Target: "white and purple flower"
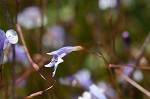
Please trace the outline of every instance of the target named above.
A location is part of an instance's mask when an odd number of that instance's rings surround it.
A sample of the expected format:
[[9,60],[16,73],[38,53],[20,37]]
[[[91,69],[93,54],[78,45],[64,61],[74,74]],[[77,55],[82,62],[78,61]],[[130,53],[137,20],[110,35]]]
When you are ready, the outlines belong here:
[[6,33],[6,35],[4,31],[0,29],[0,64],[4,63],[3,62],[4,54],[4,50],[11,44],[16,44],[18,41],[18,36],[16,32],[17,31],[15,31],[12,29],[7,30]]
[[54,71],[52,76],[53,78],[56,72],[56,70],[58,66],[58,64],[62,63],[64,60],[62,58],[68,54],[73,51],[78,51],[83,49],[83,47],[79,46],[73,46],[75,47],[71,46],[66,46],[68,47],[64,47],[59,49],[55,51],[49,52],[51,53],[46,53],[49,55],[53,55],[53,57],[50,63],[44,66],[47,67],[53,67],[54,65]]

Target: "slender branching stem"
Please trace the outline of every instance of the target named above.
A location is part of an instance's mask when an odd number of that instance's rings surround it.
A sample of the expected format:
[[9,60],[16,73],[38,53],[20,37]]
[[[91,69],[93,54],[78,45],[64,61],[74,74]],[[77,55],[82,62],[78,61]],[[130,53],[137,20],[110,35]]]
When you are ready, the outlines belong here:
[[132,66],[120,65],[113,64],[109,64],[109,67],[114,68],[132,68],[139,69],[150,70],[150,66]]
[[149,91],[145,89],[134,81],[125,74],[120,70],[117,70],[118,74],[122,76],[125,80],[138,89],[150,98],[150,92]]
[[121,95],[122,97],[120,89],[115,79],[114,78],[113,73],[110,67],[109,68],[109,63],[103,55],[102,53],[97,53],[89,50],[85,48],[84,49],[85,51],[93,54],[97,56],[102,58],[106,64],[107,68],[108,68],[108,72],[113,83],[118,91],[120,97]]
[[33,62],[33,61],[30,55],[25,42],[22,32],[21,28],[19,24],[16,24],[16,27],[18,32],[23,45],[25,49],[25,51],[27,54],[27,56],[31,65],[39,74],[43,79],[47,79],[38,71],[39,69],[39,68],[37,64]]

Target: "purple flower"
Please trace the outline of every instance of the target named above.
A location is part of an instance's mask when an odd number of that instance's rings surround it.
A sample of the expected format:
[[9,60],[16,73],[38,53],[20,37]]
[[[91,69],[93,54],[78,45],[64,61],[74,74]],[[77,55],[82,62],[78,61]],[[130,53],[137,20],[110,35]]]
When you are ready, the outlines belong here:
[[47,47],[52,47],[57,49],[58,48],[62,47],[64,45],[65,41],[65,32],[63,27],[58,25],[56,25],[48,29],[48,32],[43,36],[42,41],[44,46]]
[[101,88],[100,88],[94,84],[93,84],[89,87],[89,91],[92,95],[92,97],[96,97],[91,99],[107,99],[107,98],[104,92],[105,90]]
[[128,31],[124,31],[122,34],[122,37],[125,43],[126,48],[128,49],[130,46],[131,41],[130,40],[130,35]]
[[2,30],[0,30],[0,64],[2,64],[3,63],[4,51],[10,44],[16,44],[18,41],[18,36],[16,32],[12,29],[10,29],[6,31],[6,35],[5,32]]
[[4,63],[3,62],[3,58],[4,54],[3,52],[4,48],[4,44],[6,37],[5,32],[2,30],[0,30],[0,64]]
[[[132,73],[134,69],[133,68],[125,67],[124,66],[123,71],[128,77],[131,73]],[[127,65],[128,66],[134,67],[135,65],[135,63],[133,62],[128,62]],[[121,75],[118,80],[120,83],[123,83],[124,79]]]
[[[16,61],[21,63],[25,65],[29,65],[29,61],[26,54],[24,47],[18,44],[16,44],[15,47],[16,57]],[[8,58],[9,56],[9,60],[12,60],[12,51],[10,52]]]
[[83,92],[82,97],[80,96],[79,95],[78,99],[108,99],[105,94],[105,90],[102,88],[100,88],[94,84],[93,84],[89,86],[89,91],[87,91]]
[[74,76],[82,87],[86,89],[89,89],[89,87],[93,82],[91,78],[91,74],[88,70],[84,69],[79,71],[75,74],[74,75]]
[[89,87],[93,82],[91,78],[91,74],[87,69],[83,69],[79,71],[73,75],[68,77],[62,78],[60,79],[60,83],[65,85],[69,85],[73,86],[73,87],[78,85],[78,84],[82,87],[87,90],[89,89]]
[[51,55],[53,55],[53,57],[50,63],[44,66],[47,67],[53,67],[54,65],[54,71],[52,76],[53,78],[56,72],[56,70],[58,66],[58,64],[62,63],[64,60],[62,58],[71,52],[74,51],[82,50],[83,48],[81,46],[77,46],[71,47],[73,46],[66,46],[68,47],[64,47],[59,49],[55,51],[53,51],[49,53],[46,54]]
[[111,86],[106,83],[102,81],[101,80],[98,84],[98,88],[99,87],[105,90],[105,95],[109,97],[108,98],[112,99],[116,99],[116,91],[111,87],[113,86]]

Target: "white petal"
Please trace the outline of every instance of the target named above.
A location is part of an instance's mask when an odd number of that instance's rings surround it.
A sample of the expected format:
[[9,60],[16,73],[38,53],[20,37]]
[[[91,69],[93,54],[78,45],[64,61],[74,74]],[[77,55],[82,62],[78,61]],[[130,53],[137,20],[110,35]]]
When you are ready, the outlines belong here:
[[53,55],[53,53],[47,53],[45,54],[52,55]]
[[64,60],[62,58],[58,57],[58,61],[57,64],[64,62]]
[[92,99],[92,98],[91,94],[87,91],[83,92],[82,96],[86,99]]
[[17,31],[15,31],[12,29],[6,31],[6,36],[10,43],[15,44],[18,42],[18,36],[16,32]]
[[52,67],[55,66],[50,63],[43,66],[48,67]]

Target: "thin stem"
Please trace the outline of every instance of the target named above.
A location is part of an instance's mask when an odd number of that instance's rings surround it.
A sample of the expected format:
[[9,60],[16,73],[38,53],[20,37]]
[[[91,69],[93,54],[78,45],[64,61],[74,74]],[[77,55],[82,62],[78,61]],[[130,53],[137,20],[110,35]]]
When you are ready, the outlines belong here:
[[[28,69],[19,77],[18,77],[16,81],[16,85],[20,84],[23,80],[27,78],[30,74],[34,72],[33,70],[29,69]],[[45,63],[48,59],[46,58],[42,58],[42,61],[38,63],[38,66],[41,68]]]
[[23,45],[25,49],[25,51],[29,60],[29,61],[31,65],[39,74],[44,80],[46,78],[38,71],[39,69],[38,65],[35,63],[33,61],[30,55],[25,42],[21,29],[20,25],[18,24],[16,24],[16,27],[20,37]]
[[12,65],[12,99],[15,99],[15,82],[16,78],[15,73],[15,58],[16,60],[15,53],[15,45],[12,45],[13,53],[12,60],[13,58]]
[[2,81],[2,64],[0,64],[0,89],[1,91]]
[[55,85],[56,81],[56,79],[53,84],[54,85],[52,85],[44,90],[43,91],[39,91],[30,95],[26,97],[25,98],[25,99],[29,99],[34,97],[37,96],[41,95],[45,92],[49,90]]
[[0,0],[1,5],[3,9],[3,11],[5,14],[7,21],[8,27],[11,28],[12,28],[12,25],[10,16],[8,11],[4,2],[4,0]]
[[103,55],[102,53],[97,53],[89,50],[83,47],[84,50],[88,52],[98,56],[102,58],[106,64],[106,65],[108,68],[108,72],[112,81],[119,93],[119,96],[122,96],[121,93],[120,89],[117,83],[114,78],[113,73],[110,67],[109,68],[109,63]]
[[145,89],[141,86],[135,82],[122,72],[123,71],[118,70],[119,75],[122,75],[125,80],[138,89],[150,98],[150,92],[149,91]]
[[[12,99],[15,99],[15,46],[13,43],[12,48],[13,54],[12,58],[13,56],[12,67]],[[8,26],[9,29],[13,28],[12,27],[11,19],[8,11],[4,2],[4,0],[0,0],[1,5],[5,14]]]
[[[146,38],[140,50],[139,49],[139,53],[135,61],[134,62],[135,66],[137,67],[139,63],[139,62],[143,56],[148,45],[150,41],[150,31]],[[127,89],[129,85],[127,84],[126,84],[123,90],[124,90],[123,93],[124,94],[126,94]],[[131,79],[133,75],[133,74],[135,70],[135,68],[129,76]]]
[[131,66],[121,65],[109,64],[109,67],[114,68],[134,68],[141,69],[150,70],[150,67],[148,66]]
[[16,2],[16,14],[15,19],[16,25],[18,22],[18,18],[19,6],[20,1],[19,0],[15,0]]
[[150,31],[146,38],[139,52],[138,56],[135,61],[135,63],[137,66],[140,60],[144,54],[147,47],[150,41]]
[[44,6],[45,2],[44,1],[46,0],[40,0],[40,5],[41,3],[40,7],[41,5],[41,22],[40,35],[40,45],[39,48],[41,54],[42,52],[42,41],[43,33],[45,32],[44,25],[44,14],[45,10]]

